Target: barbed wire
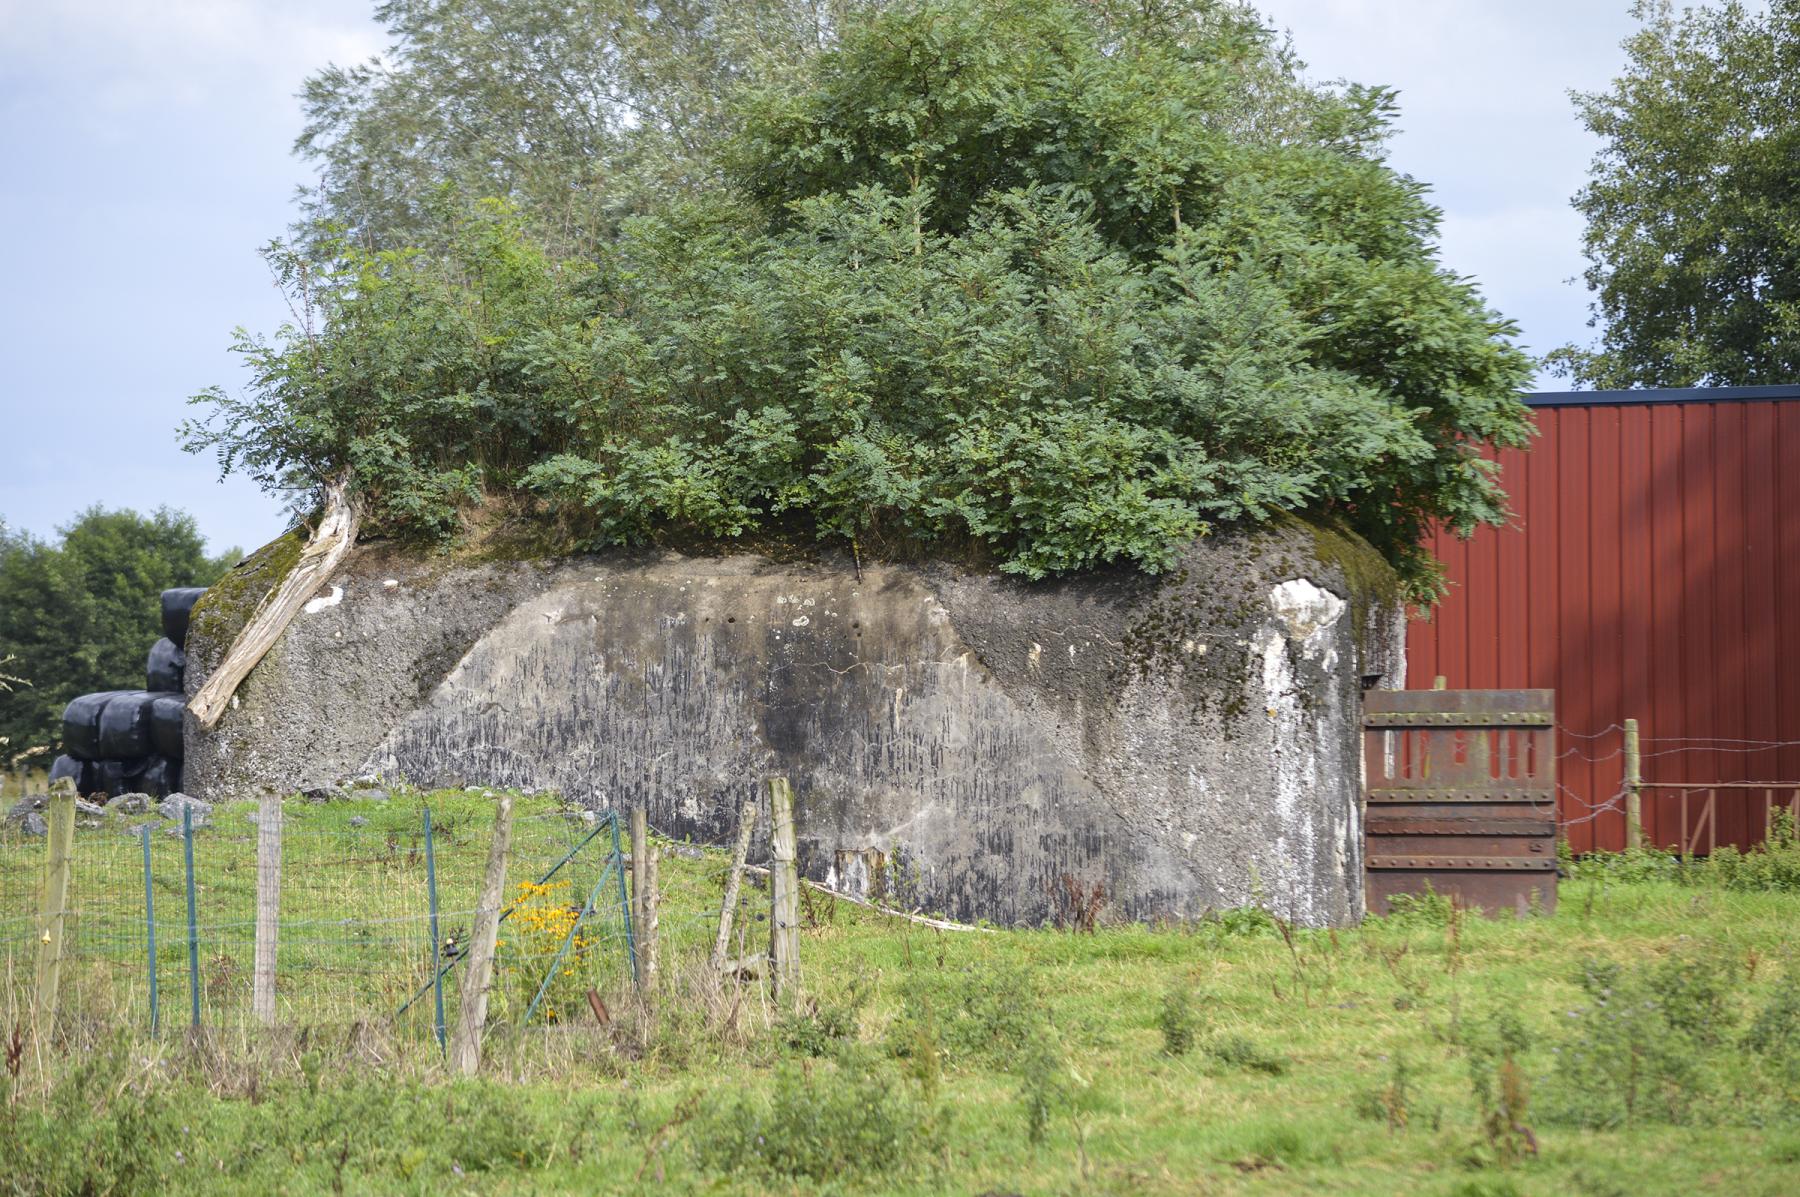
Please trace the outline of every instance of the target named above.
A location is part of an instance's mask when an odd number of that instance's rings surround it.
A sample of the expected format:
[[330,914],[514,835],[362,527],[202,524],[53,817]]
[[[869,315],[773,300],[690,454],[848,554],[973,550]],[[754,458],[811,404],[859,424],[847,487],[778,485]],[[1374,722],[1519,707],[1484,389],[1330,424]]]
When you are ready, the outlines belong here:
[[1577,732],[1560,723],[1556,725],[1557,732],[1567,738],[1592,740],[1616,732],[1624,731],[1622,724],[1614,723],[1598,731],[1589,733]]
[[1624,751],[1622,747],[1598,756],[1592,756],[1582,752],[1578,749],[1572,747],[1558,754],[1556,759],[1561,760],[1572,758],[1578,758],[1589,763],[1600,763],[1621,757]]
[[1559,781],[1557,787],[1559,794],[1566,796],[1578,806],[1586,808],[1586,813],[1572,817],[1560,817],[1558,821],[1562,828],[1583,825],[1599,819],[1602,815],[1612,811],[1622,811],[1621,805],[1628,795],[1628,788],[1622,786],[1613,796],[1600,803],[1592,803]]
[[1720,741],[1721,745],[1738,744],[1747,746],[1706,746],[1663,749],[1642,754],[1642,759],[1650,759],[1694,753],[1713,753],[1747,755],[1781,750],[1787,748],[1800,747],[1800,740],[1762,742],[1750,747],[1747,741],[1732,742]]

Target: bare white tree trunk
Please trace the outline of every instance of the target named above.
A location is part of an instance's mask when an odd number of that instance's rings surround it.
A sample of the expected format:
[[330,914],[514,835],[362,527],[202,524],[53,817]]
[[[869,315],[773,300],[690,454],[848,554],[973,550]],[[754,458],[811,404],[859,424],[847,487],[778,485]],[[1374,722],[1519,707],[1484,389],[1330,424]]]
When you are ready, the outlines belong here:
[[348,493],[348,477],[327,484],[325,514],[288,575],[266,596],[222,660],[188,704],[202,731],[216,726],[241,681],[269,651],[308,600],[333,573],[355,543],[360,520],[360,506]]

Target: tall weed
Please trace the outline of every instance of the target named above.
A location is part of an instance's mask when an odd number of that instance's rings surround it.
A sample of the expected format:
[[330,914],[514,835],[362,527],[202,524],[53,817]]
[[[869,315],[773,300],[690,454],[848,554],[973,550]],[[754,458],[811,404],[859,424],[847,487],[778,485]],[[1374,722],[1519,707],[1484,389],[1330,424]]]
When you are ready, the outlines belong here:
[[744,1095],[703,1121],[692,1141],[696,1162],[713,1172],[747,1172],[821,1182],[841,1177],[871,1174],[890,1176],[926,1163],[940,1143],[941,1129],[937,1108],[899,1084],[893,1071],[861,1052],[845,1052],[830,1063],[781,1066],[769,1096]]

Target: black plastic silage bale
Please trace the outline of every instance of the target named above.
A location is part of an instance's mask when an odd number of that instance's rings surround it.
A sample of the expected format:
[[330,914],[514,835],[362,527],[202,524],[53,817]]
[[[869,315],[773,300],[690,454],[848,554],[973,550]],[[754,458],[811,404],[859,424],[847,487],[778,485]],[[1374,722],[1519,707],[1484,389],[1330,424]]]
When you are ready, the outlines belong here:
[[161,756],[152,756],[144,767],[136,782],[136,788],[153,797],[161,798],[178,791],[180,783],[180,764]]
[[106,691],[81,696],[69,702],[64,711],[62,738],[65,752],[76,759],[89,761],[101,759],[105,755],[100,748],[100,721],[105,707],[112,699],[132,692],[126,691]]
[[52,786],[59,780],[67,779],[74,783],[78,795],[84,796],[91,791],[90,781],[94,771],[92,762],[82,761],[65,754],[57,757],[50,768],[48,780]]
[[186,703],[185,696],[179,693],[155,694],[152,706],[152,741],[157,754],[179,761],[183,755],[183,715]]
[[81,762],[65,754],[57,756],[51,766],[49,773],[48,780],[52,785],[59,780],[65,779],[78,780]]
[[145,690],[119,693],[107,702],[100,717],[99,740],[100,758],[108,760],[130,760],[148,756],[152,747],[152,710],[155,696]]
[[184,648],[192,609],[199,597],[205,593],[205,588],[201,587],[165,589],[161,594],[161,616],[164,635],[177,646]]
[[148,655],[146,663],[146,689],[153,692],[177,692],[183,690],[183,676],[186,660],[185,652],[171,639],[163,638],[156,641]]
[[122,760],[104,760],[95,762],[94,792],[113,797],[125,793],[140,792],[142,788],[142,778],[149,764],[148,757]]

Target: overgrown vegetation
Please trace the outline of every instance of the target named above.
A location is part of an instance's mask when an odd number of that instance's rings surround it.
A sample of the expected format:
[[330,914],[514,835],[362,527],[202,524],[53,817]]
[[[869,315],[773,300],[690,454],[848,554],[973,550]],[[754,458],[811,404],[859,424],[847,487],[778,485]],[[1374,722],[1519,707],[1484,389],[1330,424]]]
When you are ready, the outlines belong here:
[[1800,836],[1793,816],[1784,809],[1773,813],[1767,839],[1744,852],[1731,845],[1719,846],[1708,855],[1685,860],[1675,852],[1649,847],[1617,853],[1597,853],[1567,863],[1568,870],[1579,876],[1622,881],[1669,881],[1701,889],[1719,889],[1743,892],[1800,893]]
[[[638,1003],[623,972],[605,990],[606,1023],[586,1011],[522,1033],[495,1022],[481,1081],[450,1080],[424,1021],[340,1021],[266,1035],[220,1025],[197,1037],[85,1022],[51,1044],[34,1043],[17,1004],[1,1011],[0,1192],[474,1191],[875,1192],[1347,1193],[1784,1192],[1800,1147],[1800,979],[1791,938],[1794,894],[1696,883],[1703,874],[1630,876],[1587,861],[1564,886],[1555,916],[1482,920],[1436,894],[1354,930],[1302,931],[1250,909],[1187,924],[975,934],[940,933],[846,904],[802,930],[806,996],[789,1010],[751,982],[719,981],[698,963],[710,945],[719,861],[665,854],[663,927],[673,937],[655,1001]],[[359,818],[400,829],[417,823],[413,796],[297,807],[294,822],[321,834]],[[454,840],[479,864],[481,796],[432,795]],[[222,807],[206,835],[237,835],[245,807]],[[393,886],[364,895],[370,918],[395,910]],[[32,969],[16,959],[11,974],[28,989]]]
[[1253,12],[1219,0],[1119,7],[1052,0],[922,0],[845,14],[822,33],[826,47],[747,67],[707,116],[705,168],[572,250],[527,189],[485,199],[460,188],[412,188],[399,226],[419,235],[408,249],[345,234],[270,253],[302,319],[271,337],[239,337],[251,377],[246,393],[204,392],[211,416],[184,426],[185,443],[275,489],[309,490],[347,469],[368,503],[371,529],[438,542],[456,537],[471,509],[506,494],[580,546],[771,533],[816,538],[868,552],[956,551],[1033,578],[1116,562],[1162,570],[1183,543],[1217,525],[1304,510],[1341,516],[1428,593],[1436,577],[1419,541],[1430,520],[1466,531],[1504,511],[1481,446],[1522,444],[1530,425],[1516,394],[1530,373],[1506,323],[1434,256],[1437,216],[1421,186],[1383,163],[1393,95],[1378,88],[1312,88]]

